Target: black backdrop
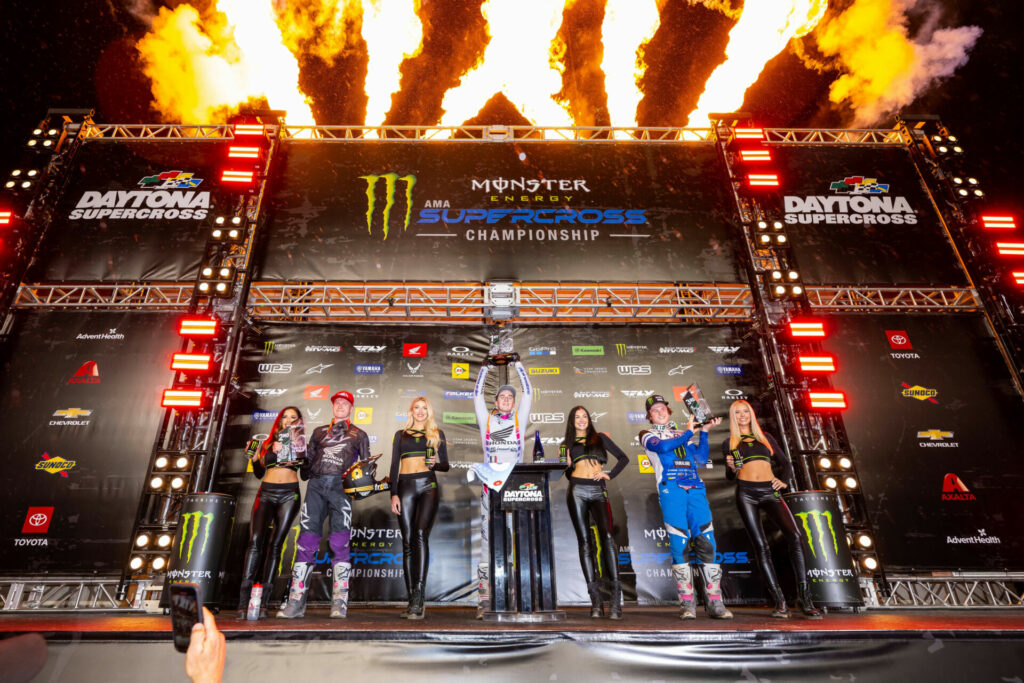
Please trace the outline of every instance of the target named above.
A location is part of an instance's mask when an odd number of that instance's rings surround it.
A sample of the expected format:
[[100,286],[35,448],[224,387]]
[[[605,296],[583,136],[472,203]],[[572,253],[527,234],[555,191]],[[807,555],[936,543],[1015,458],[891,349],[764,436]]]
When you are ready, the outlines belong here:
[[[161,413],[160,394],[170,380],[169,357],[176,345],[172,316],[164,314],[18,311],[10,340],[2,346],[4,372],[0,382],[0,432],[4,437],[4,475],[0,480],[3,550],[0,554],[0,571],[17,573],[62,572],[73,573],[120,572],[127,558],[130,535]],[[45,523],[33,525],[29,523],[32,514],[46,515]]]
[[[260,277],[273,280],[386,280],[390,279],[469,280],[508,278],[523,280],[573,279],[623,281],[738,281],[738,271],[728,233],[736,209],[712,144],[580,143],[353,142],[329,143],[294,141],[284,144],[268,206],[270,243]],[[383,216],[389,205],[386,173],[396,173],[386,237]],[[542,184],[535,191],[511,189],[504,183],[524,180]],[[451,222],[421,222],[428,216],[446,211]],[[540,212],[529,223],[512,211]],[[637,224],[626,224],[626,211],[637,211]],[[372,210],[367,194],[372,182]]]
[[[878,551],[889,569],[1024,570],[1024,543],[1018,527],[1024,518],[1024,475],[1020,466],[1019,433],[1024,416],[1020,397],[1015,391],[993,338],[981,316],[837,316],[826,347],[836,354],[838,369],[835,384],[848,392],[850,406],[844,417],[877,535]],[[953,474],[968,490],[965,494],[945,482]]]
[[[628,593],[634,590],[642,603],[675,601],[667,539],[663,531],[652,471],[642,472],[637,435],[643,425],[643,398],[656,390],[672,396],[675,388],[697,380],[717,412],[724,415],[731,400],[756,394],[764,383],[751,341],[741,341],[743,328],[533,328],[516,330],[515,344],[532,373],[535,399],[529,437],[539,429],[548,457],[556,457],[567,413],[573,405],[584,404],[594,413],[596,427],[607,432],[631,456],[630,465],[609,485],[621,568]],[[250,434],[266,433],[276,412],[291,403],[300,407],[310,428],[330,420],[329,395],[343,387],[356,394],[356,419],[370,436],[373,452],[383,452],[381,479],[388,468],[393,433],[404,424],[404,413],[415,396],[425,394],[432,400],[453,461],[476,462],[483,458],[470,396],[487,343],[483,330],[364,327],[335,328],[320,326],[266,325],[264,337],[250,341],[241,376],[255,401],[238,419],[225,458],[225,472],[242,472],[246,464],[240,448]],[[431,540],[431,566],[427,586],[428,600],[456,600],[467,597],[479,542],[479,484],[467,484],[465,468],[439,475],[443,500]],[[353,600],[398,600],[406,598],[401,569],[401,542],[386,493],[355,503]],[[728,597],[759,602],[761,595],[744,531],[735,510],[732,485],[725,481],[720,455],[713,468],[705,470]],[[575,539],[564,502],[564,479],[553,485],[558,597],[561,602],[587,601]],[[236,581],[246,540],[247,523],[258,481],[251,475],[243,475],[230,568]],[[426,357],[402,357],[404,343],[427,344]],[[468,380],[453,378],[453,363],[469,364]],[[292,562],[296,532],[291,533],[284,552],[286,566]],[[712,456],[728,432],[722,427],[712,434]],[[381,374],[354,374],[356,364],[374,366]],[[573,355],[573,346],[587,346],[593,355]],[[356,346],[387,348],[361,351]],[[622,372],[648,372],[634,376],[618,374]],[[326,551],[320,554],[326,569]]]

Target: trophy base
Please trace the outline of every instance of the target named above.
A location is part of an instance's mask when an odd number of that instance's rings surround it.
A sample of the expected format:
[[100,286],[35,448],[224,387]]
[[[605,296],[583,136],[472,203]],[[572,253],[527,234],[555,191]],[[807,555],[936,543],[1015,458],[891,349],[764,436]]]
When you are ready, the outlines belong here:
[[541,611],[529,613],[525,613],[509,611],[490,611],[484,612],[482,620],[486,622],[525,623],[539,623],[563,621],[566,620],[566,614],[564,610],[552,610],[550,611]]

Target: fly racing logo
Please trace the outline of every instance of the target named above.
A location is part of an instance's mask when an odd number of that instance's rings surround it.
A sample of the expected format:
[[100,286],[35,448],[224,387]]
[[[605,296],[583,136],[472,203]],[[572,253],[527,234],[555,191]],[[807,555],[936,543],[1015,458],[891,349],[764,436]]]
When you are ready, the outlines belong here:
[[276,397],[282,395],[286,393],[287,389],[279,388],[257,388],[253,391],[258,395],[262,397]]
[[384,345],[355,345],[354,347],[358,352],[363,353],[378,353],[384,351],[387,347]]
[[849,176],[840,181],[835,181],[830,184],[830,190],[838,194],[881,194],[889,192],[889,184],[882,184],[878,183],[876,178],[867,178],[863,176]]
[[138,181],[138,186],[148,189],[192,189],[198,187],[204,180],[194,177],[194,173],[188,173],[178,170],[172,170],[163,172],[159,174],[144,177]]
[[653,390],[648,390],[620,390],[620,393],[624,396],[628,398],[643,398],[653,393]]
[[693,367],[693,365],[680,365],[682,364],[676,366],[669,370],[668,375],[671,376],[682,375],[689,369]]
[[643,376],[651,374],[651,365],[618,365],[617,370],[619,375],[628,376]]
[[395,173],[387,173],[379,175],[364,175],[359,177],[366,181],[367,186],[366,190],[367,204],[366,218],[368,233],[372,234],[372,227],[376,201],[376,190],[378,181],[384,180],[385,203],[382,216],[383,238],[388,239],[391,212],[396,203],[396,193],[399,181],[404,184],[404,195],[406,207],[402,229],[407,230],[410,223],[412,204],[412,192],[417,180],[415,175],[410,174],[402,175]]
[[708,346],[707,348],[714,353],[721,354],[733,354],[737,352],[740,348],[739,346]]

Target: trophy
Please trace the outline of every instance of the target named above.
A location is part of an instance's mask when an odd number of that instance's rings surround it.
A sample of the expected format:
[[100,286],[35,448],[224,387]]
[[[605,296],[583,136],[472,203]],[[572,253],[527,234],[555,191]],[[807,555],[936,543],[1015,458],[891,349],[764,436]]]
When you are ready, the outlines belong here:
[[510,330],[503,329],[496,335],[491,337],[490,351],[488,355],[485,359],[485,363],[495,366],[503,366],[520,360],[519,354],[513,351],[513,342]]
[[[301,422],[280,430],[274,438],[282,447],[276,455],[276,463],[281,466],[293,466],[301,464],[305,458],[306,444],[303,425]],[[268,456],[273,452],[271,448],[268,452]]]
[[685,392],[682,397],[682,402],[687,413],[701,426],[715,418],[707,401],[703,396],[698,384],[694,383],[687,387]]

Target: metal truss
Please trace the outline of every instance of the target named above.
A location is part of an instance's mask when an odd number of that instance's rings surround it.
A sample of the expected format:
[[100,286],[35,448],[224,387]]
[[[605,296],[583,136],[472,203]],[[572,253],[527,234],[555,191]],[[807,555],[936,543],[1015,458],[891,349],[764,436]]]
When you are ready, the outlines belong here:
[[119,578],[73,577],[40,579],[34,578],[14,578],[0,579],[0,612],[51,612],[63,611],[83,612],[137,610],[143,607],[143,599],[148,593],[148,582],[138,582],[132,601],[116,598]]
[[913,312],[972,312],[981,310],[982,304],[975,289],[960,287],[903,287],[893,286],[879,287],[857,286],[832,286],[818,285],[806,287],[806,293],[812,307],[819,312],[871,312],[890,311]]
[[1024,607],[1024,593],[1015,585],[1024,582],[1024,574],[1000,573],[943,577],[887,575],[888,587],[887,595],[879,586],[865,586],[874,582],[869,579],[862,581],[862,593],[865,597],[867,607],[876,609],[939,608],[972,609],[989,609],[995,607]]
[[19,308],[135,309],[156,310],[179,310],[187,307],[194,291],[194,282],[152,282],[148,283],[25,283],[18,289],[13,306]]
[[[746,285],[629,283],[620,284],[572,283],[523,283],[519,285],[520,305],[515,321],[542,323],[715,323],[748,322],[753,314],[750,292]],[[459,324],[479,324],[484,315],[486,285],[482,283],[282,283],[258,282],[251,288],[248,306],[253,319],[316,322],[383,322],[394,320],[409,322],[445,322]]]
[[227,124],[207,125],[165,124],[152,125],[148,124],[102,124],[90,123],[82,126],[80,136],[89,139],[117,140],[158,139],[194,139],[213,140],[234,139],[233,128]]
[[901,132],[896,129],[764,129],[767,143],[774,145],[824,145],[847,146],[904,146],[905,142]]
[[663,142],[712,142],[714,138],[713,128],[656,127],[640,128],[608,127],[560,127],[527,125],[427,126],[292,126],[284,125],[281,138],[297,140],[340,141],[406,141],[415,140],[469,142],[505,142],[514,140],[611,142],[628,141]]

